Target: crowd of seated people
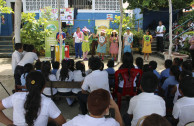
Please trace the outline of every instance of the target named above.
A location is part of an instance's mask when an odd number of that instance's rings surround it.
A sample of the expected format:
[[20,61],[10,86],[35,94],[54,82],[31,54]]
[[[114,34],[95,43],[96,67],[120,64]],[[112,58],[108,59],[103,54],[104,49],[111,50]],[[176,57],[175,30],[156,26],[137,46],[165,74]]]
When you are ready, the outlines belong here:
[[[157,61],[152,61],[148,64],[144,64],[141,57],[136,58],[135,64],[132,53],[124,53],[122,59],[122,63],[118,70],[127,69],[139,69],[143,71],[141,81],[138,74],[132,85],[139,90],[136,96],[131,97],[129,103],[128,110],[121,115],[119,108],[116,103],[117,101],[110,91],[110,86],[109,75],[115,74],[114,63],[112,60],[108,61],[108,69],[104,69],[104,63],[97,57],[91,57],[88,62],[89,70],[86,71],[84,62],[78,61],[75,63],[73,59],[64,59],[61,63],[61,67],[59,62],[40,61],[34,51],[32,45],[29,53],[28,51],[22,56],[18,55],[22,52],[22,47],[20,44],[16,49],[15,57],[13,56],[11,60],[19,61],[15,66],[14,76],[16,81],[16,85],[21,85],[26,86],[26,89],[21,92],[17,92],[10,96],[1,100],[0,103],[0,122],[6,125],[27,126],[25,125],[34,126],[48,126],[46,125],[54,126],[58,125],[69,126],[134,126],[175,126],[173,125],[183,126],[190,122],[194,121],[194,65],[189,61],[182,61],[176,57],[173,61],[167,59],[164,63],[165,69],[160,74],[157,70]],[[66,122],[66,120],[61,113],[61,112],[49,96],[51,95],[51,88],[45,88],[46,81],[83,82],[81,88],[53,88],[52,93],[65,96],[72,95],[76,95],[79,103],[82,114],[75,117],[71,120]],[[9,119],[3,112],[3,109],[13,108],[13,120]],[[124,81],[122,76],[119,75],[118,92],[122,92],[124,87]],[[110,108],[114,109],[115,117],[105,117],[109,111]],[[72,106],[76,98],[66,98],[68,105]],[[137,85],[137,80],[140,81],[140,85]],[[36,60],[35,66],[32,64]],[[20,59],[13,59],[20,57]]]

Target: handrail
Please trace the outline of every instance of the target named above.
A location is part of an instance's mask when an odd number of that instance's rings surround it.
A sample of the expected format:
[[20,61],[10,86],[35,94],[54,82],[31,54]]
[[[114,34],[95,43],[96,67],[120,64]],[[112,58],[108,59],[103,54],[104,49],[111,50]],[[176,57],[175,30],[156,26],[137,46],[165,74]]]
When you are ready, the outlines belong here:
[[13,49],[14,51],[15,39],[15,34],[12,39]]
[[173,40],[174,40],[178,37],[179,37],[183,34],[190,30],[190,29],[194,28],[194,26],[191,27],[186,30],[183,30],[185,31],[181,33],[172,39]]

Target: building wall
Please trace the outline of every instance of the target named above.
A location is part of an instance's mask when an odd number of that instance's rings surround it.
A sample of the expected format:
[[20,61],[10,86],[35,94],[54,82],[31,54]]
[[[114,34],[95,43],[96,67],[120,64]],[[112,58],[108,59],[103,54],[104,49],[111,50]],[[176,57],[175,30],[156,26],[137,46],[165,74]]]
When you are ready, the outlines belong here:
[[12,15],[10,14],[1,14],[4,15],[5,20],[5,24],[0,23],[1,27],[0,26],[1,33],[0,31],[0,36],[11,36],[13,31],[12,17]]

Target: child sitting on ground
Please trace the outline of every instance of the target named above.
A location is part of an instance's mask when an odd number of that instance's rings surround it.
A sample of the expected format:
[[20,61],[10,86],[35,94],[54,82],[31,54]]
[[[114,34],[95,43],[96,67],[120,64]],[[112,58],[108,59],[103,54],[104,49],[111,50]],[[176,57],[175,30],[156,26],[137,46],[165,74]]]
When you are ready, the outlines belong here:
[[143,69],[144,61],[143,63],[143,58],[139,57],[137,57],[135,62],[136,64],[135,68],[138,69]]
[[183,126],[188,123],[193,121],[194,114],[193,110],[194,112],[194,78],[189,76],[187,77],[186,77],[180,81],[179,90],[180,92],[183,97],[181,98],[175,103],[172,114],[175,119],[177,119],[178,123],[178,125],[176,126]]
[[[79,115],[75,117],[71,120],[64,124],[62,125],[65,126],[123,126],[122,121],[121,115],[118,108],[117,104],[115,103],[113,99],[110,98],[110,95],[108,91],[103,89],[97,89],[99,90],[95,90],[89,94],[87,103],[89,114],[83,115]],[[109,112],[109,108],[113,108],[115,111],[115,119],[111,118],[105,118],[104,116]]]
[[174,58],[173,62],[173,66],[174,65],[178,66],[180,71],[182,71],[181,64],[182,64],[182,60],[179,58]]
[[109,67],[105,70],[109,73],[107,74],[115,74],[114,65],[114,60],[109,60],[107,66]]
[[42,62],[41,61],[37,61],[35,64],[35,70],[41,72]]
[[170,69],[172,65],[172,60],[167,59],[165,62],[165,67],[166,69],[161,72],[160,79],[161,83],[163,84],[167,77],[168,78],[170,75]]
[[154,73],[150,72],[147,72],[143,74],[141,82],[140,89],[143,91],[139,95],[132,97],[129,104],[129,108],[127,112],[128,113],[124,115],[124,121],[126,126],[136,126],[138,121],[141,117],[155,113],[161,115],[161,116],[165,116],[166,115],[166,111],[165,102],[162,97],[153,94],[158,86],[158,79],[156,75]]
[[26,85],[26,77],[28,74],[29,73],[32,71],[34,70],[32,69],[34,69],[32,64],[29,63],[25,65],[24,68],[24,72],[21,76],[21,85],[24,86]]
[[52,75],[53,73],[56,77],[56,74],[58,70],[60,65],[58,61],[56,61],[52,63],[52,68],[53,68],[51,72]]
[[156,70],[157,66],[157,62],[155,61],[150,61],[149,64],[153,70],[153,72],[158,78],[159,79],[160,79],[160,75]]

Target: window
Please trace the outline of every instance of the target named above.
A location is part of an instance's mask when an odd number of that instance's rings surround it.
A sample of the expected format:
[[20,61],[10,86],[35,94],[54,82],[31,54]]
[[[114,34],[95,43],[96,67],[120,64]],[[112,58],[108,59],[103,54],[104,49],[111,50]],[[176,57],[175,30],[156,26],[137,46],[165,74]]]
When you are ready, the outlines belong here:
[[71,8],[84,9],[92,9],[92,0],[68,0],[68,7]]
[[[26,8],[25,12],[35,11],[39,11],[39,9],[41,9],[45,7],[50,6],[53,8],[58,8],[57,5],[57,1],[59,0],[25,0],[24,3],[25,1]],[[64,8],[65,6],[65,0],[61,0],[61,8]]]
[[120,10],[119,1],[120,0],[95,0],[95,10],[116,10],[114,11],[119,10]]

